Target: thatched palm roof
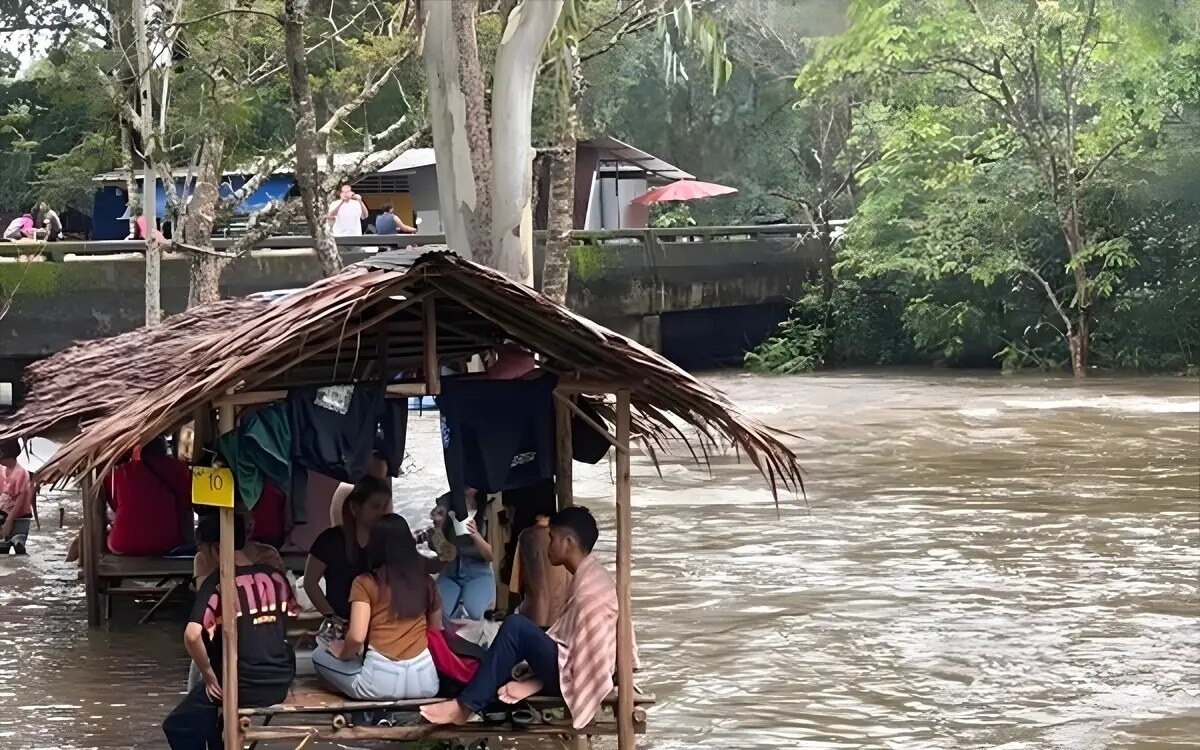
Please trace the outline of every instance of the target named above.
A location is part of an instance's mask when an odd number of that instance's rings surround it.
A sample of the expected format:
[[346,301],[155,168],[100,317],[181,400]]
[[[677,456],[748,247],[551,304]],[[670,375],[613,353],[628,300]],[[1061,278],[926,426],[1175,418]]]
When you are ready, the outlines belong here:
[[[780,433],[741,413],[725,396],[645,347],[575,314],[494,271],[445,252],[421,255],[386,253],[275,302],[246,319],[188,338],[188,344],[146,346],[141,366],[170,374],[154,387],[130,400],[62,447],[39,472],[39,481],[59,481],[92,471],[107,472],[125,452],[179,426],[217,399],[242,392],[393,378],[400,373],[420,369],[424,363],[423,312],[436,321],[437,353],[442,358],[458,358],[485,351],[510,338],[544,357],[544,366],[564,379],[597,384],[596,392],[617,386],[628,389],[638,422],[664,434],[678,431],[678,419],[698,429],[711,440],[727,440],[747,456],[773,485],[801,488],[800,470],[793,452],[777,438]],[[95,345],[115,346],[122,336]],[[105,356],[99,348],[91,356]]]
[[28,366],[24,378],[29,394],[20,409],[0,423],[0,442],[37,436],[68,440],[80,431],[85,424],[108,414],[132,397],[153,389],[170,379],[179,369],[180,363],[192,359],[192,347],[214,333],[229,330],[260,314],[269,303],[259,298],[236,298],[194,308],[166,319],[161,325],[141,328],[111,338],[83,341]]

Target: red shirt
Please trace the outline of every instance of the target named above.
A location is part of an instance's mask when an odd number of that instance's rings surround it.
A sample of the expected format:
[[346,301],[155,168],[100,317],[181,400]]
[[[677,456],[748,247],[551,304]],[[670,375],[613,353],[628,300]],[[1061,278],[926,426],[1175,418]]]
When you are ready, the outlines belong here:
[[252,540],[270,543],[277,543],[285,534],[284,514],[286,497],[283,491],[275,484],[269,480],[264,480],[264,486],[259,498],[252,512],[253,521]]
[[109,549],[115,554],[137,556],[161,556],[182,545],[183,539],[179,520],[182,513],[189,511],[191,503],[190,472],[185,464],[168,456],[149,454],[115,468],[104,481],[104,489],[115,514],[108,540]]

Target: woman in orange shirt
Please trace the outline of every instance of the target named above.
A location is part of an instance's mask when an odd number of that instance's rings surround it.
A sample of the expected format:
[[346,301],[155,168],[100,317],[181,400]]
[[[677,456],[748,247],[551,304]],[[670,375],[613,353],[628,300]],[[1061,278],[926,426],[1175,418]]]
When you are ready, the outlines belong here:
[[389,513],[376,522],[371,530],[367,550],[368,572],[357,576],[351,585],[349,622],[346,639],[315,648],[312,658],[317,675],[326,683],[348,697],[359,700],[402,700],[433,697],[439,690],[439,677],[429,650],[427,632],[432,618],[437,623],[440,617],[436,590],[430,575],[442,566],[438,561],[425,558],[419,553],[408,523],[399,515]]

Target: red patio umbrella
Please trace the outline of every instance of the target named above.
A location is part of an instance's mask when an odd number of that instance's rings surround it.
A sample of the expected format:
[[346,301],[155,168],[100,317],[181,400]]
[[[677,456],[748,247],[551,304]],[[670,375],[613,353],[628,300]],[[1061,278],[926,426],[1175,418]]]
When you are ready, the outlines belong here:
[[680,180],[668,185],[652,189],[631,201],[635,205],[646,205],[667,201],[685,201],[734,193],[738,192],[736,188],[710,183],[692,180]]

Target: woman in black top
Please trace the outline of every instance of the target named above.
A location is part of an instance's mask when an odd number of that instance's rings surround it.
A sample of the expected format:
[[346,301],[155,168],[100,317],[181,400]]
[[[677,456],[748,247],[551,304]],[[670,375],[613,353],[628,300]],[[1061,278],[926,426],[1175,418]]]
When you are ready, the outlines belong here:
[[[365,477],[355,484],[342,506],[342,524],[328,529],[318,536],[311,546],[304,570],[304,588],[317,610],[324,616],[348,620],[350,613],[349,596],[352,583],[357,576],[366,572],[366,549],[371,529],[378,520],[387,513],[391,502],[391,490],[387,481],[372,477]],[[324,592],[318,584],[323,577],[325,584]]]

